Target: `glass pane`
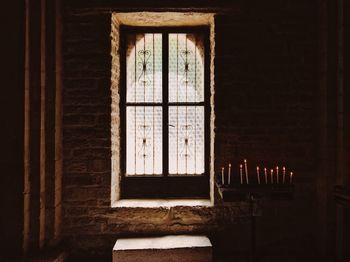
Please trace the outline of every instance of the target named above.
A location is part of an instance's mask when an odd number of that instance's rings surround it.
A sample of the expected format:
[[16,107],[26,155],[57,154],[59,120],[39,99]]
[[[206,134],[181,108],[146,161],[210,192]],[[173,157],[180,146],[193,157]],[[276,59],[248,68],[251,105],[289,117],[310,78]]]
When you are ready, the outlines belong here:
[[171,106],[169,109],[169,173],[174,175],[177,174],[204,174],[204,142],[205,144],[204,136],[204,106]]
[[200,102],[204,101],[204,44],[203,37],[199,35],[189,34],[169,34],[169,102]]
[[126,175],[145,175],[162,174],[162,108],[159,106],[151,107],[153,106],[141,107],[128,106],[126,111],[127,123],[126,137],[127,142],[126,149]]
[[162,102],[162,34],[127,34],[126,52],[127,94],[126,102]]

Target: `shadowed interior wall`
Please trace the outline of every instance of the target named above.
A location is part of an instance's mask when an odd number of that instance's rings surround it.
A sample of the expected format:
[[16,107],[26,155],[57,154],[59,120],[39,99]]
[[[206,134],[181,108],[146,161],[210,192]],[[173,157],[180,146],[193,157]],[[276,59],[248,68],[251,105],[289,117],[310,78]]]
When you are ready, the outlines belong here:
[[17,2],[13,1],[1,10],[1,30],[6,37],[6,41],[1,41],[2,56],[1,61],[1,87],[3,92],[0,96],[0,104],[1,126],[0,130],[1,136],[0,161],[1,169],[1,179],[0,202],[3,209],[0,216],[0,260],[10,257],[17,257],[21,255],[22,244],[23,216],[23,153],[24,113],[24,91],[23,87],[24,83],[24,62],[23,58],[24,54],[24,4],[19,1]]
[[137,1],[122,1],[113,4],[109,1],[72,1],[65,3],[63,23],[63,63],[64,67],[63,120],[63,232],[74,254],[110,254],[113,244],[118,236],[182,233],[206,233],[224,249],[231,245],[232,250],[243,250],[248,248],[248,229],[245,206],[239,203],[230,208],[218,205],[212,208],[196,208],[182,207],[167,209],[146,209],[110,208],[111,158],[111,46],[111,11],[183,11],[218,12],[215,21],[216,39],[215,56],[215,112],[216,116],[215,171],[231,162],[237,175],[239,161],[246,157],[253,168],[257,164],[273,168],[276,164],[285,165],[295,170],[296,193],[295,200],[290,202],[264,203],[263,216],[258,218],[258,245],[267,254],[272,252],[303,254],[315,248],[317,150],[319,141],[318,103],[318,16],[317,1],[237,1],[231,4],[224,0],[214,4],[207,0],[200,5],[196,1],[184,2],[157,1],[151,5]]

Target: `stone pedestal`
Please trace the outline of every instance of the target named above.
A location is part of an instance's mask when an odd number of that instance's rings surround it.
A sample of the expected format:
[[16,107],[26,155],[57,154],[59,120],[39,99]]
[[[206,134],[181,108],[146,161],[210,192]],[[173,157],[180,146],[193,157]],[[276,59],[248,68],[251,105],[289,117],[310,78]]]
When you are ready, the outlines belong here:
[[207,237],[203,236],[174,235],[174,236],[153,237],[143,238],[130,238],[118,239],[113,249],[113,262],[132,262],[143,261],[162,262],[160,261],[175,262],[208,262],[212,261],[212,246],[210,241]]

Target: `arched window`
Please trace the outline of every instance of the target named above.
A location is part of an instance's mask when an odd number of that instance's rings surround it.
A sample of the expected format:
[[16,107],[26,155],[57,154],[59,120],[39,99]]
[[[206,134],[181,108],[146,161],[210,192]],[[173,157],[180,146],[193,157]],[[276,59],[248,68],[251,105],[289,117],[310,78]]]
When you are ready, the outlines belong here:
[[189,28],[137,28],[124,27],[121,32],[122,45],[121,50],[122,67],[121,72],[122,81],[121,110],[122,152],[124,157],[121,164],[123,186],[122,195],[128,197],[209,197],[209,125],[208,121],[210,113],[208,64],[208,29],[203,27]]

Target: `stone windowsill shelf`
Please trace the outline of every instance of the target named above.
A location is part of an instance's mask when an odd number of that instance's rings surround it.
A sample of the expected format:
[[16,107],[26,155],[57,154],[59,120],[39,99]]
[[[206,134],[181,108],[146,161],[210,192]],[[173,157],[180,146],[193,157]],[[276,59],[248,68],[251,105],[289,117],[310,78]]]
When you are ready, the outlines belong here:
[[210,199],[123,199],[113,202],[112,204],[112,208],[140,208],[138,207],[145,208],[157,208],[161,207],[168,208],[179,206],[204,207],[208,207],[213,206],[213,205]]

